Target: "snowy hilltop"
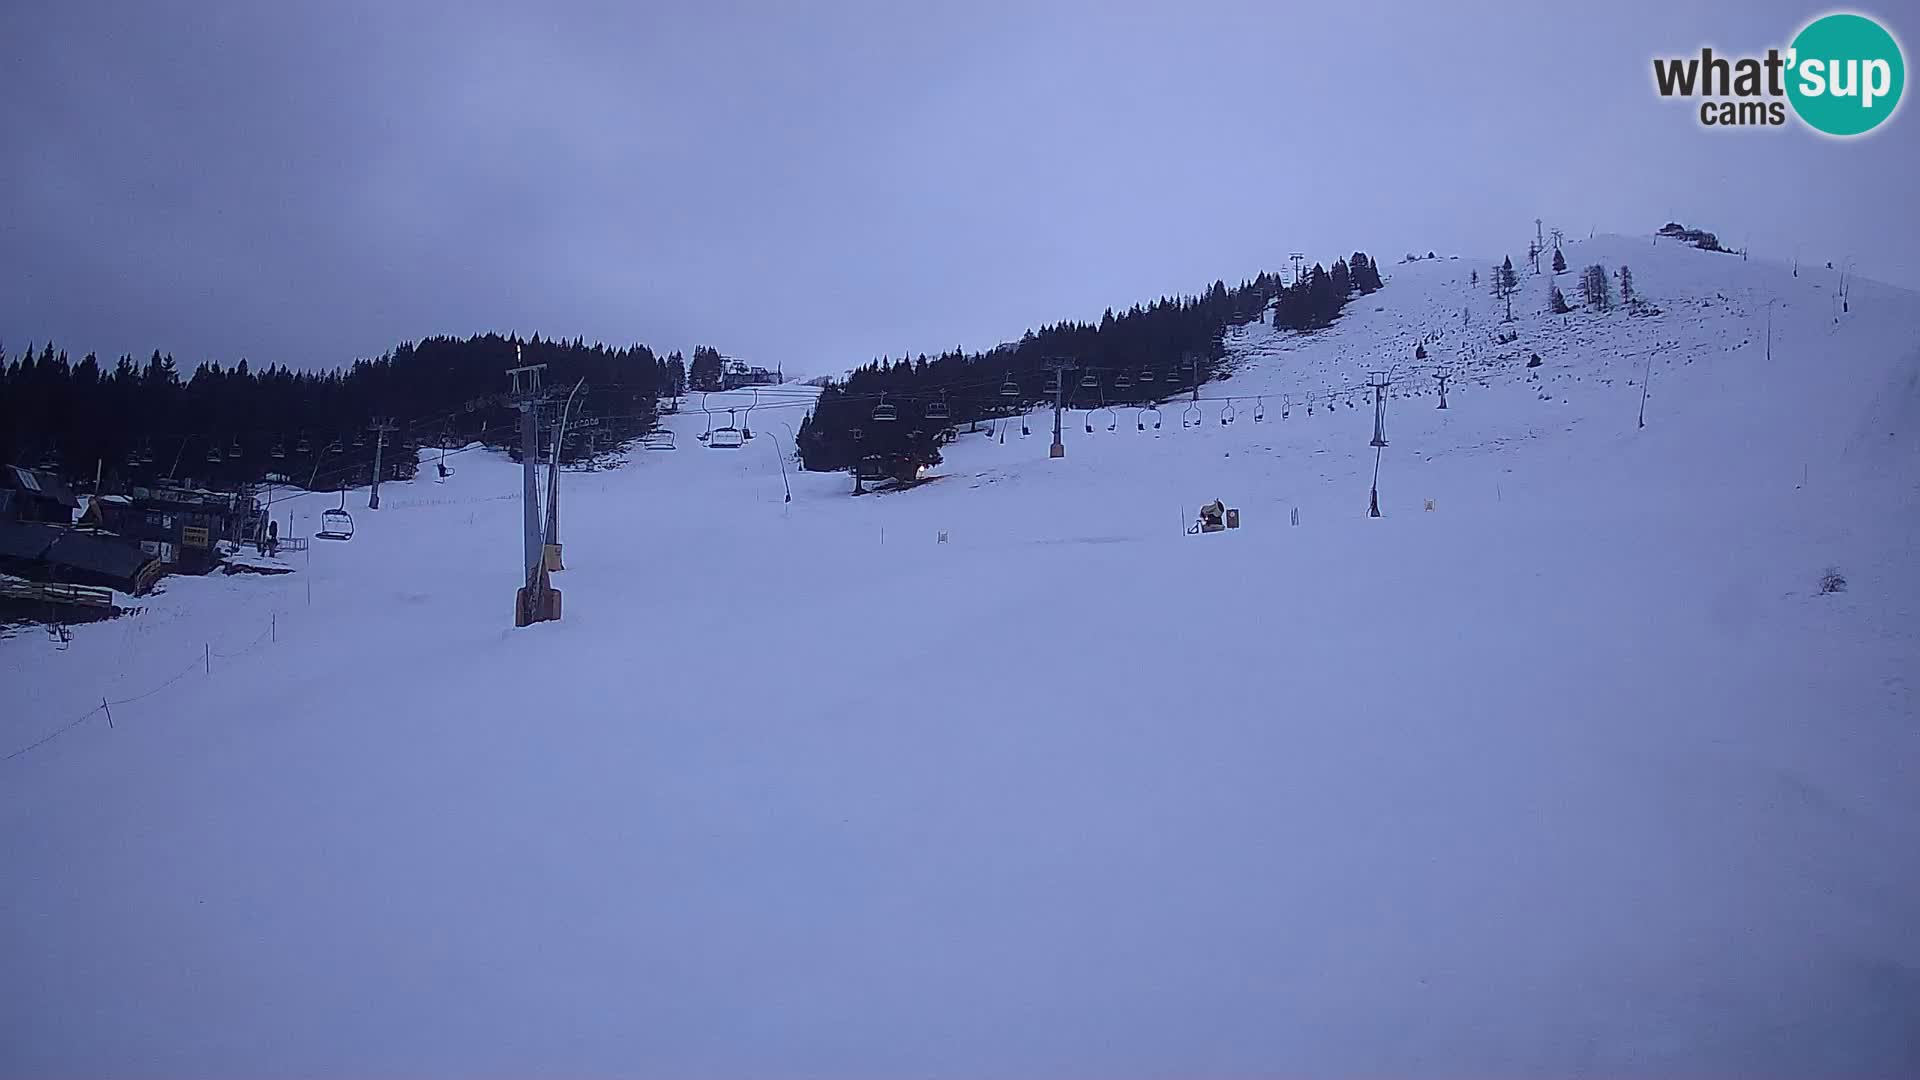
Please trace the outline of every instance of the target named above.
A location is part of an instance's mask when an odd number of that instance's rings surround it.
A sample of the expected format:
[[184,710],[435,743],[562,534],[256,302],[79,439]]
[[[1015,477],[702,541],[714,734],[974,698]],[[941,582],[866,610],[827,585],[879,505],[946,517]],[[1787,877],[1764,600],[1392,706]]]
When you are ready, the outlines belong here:
[[[1910,1073],[1920,996],[1920,741],[1920,559],[1920,295],[1817,266],[1746,258],[1645,235],[1565,243],[1563,274],[1514,253],[1511,297],[1490,291],[1504,250],[1380,266],[1385,285],[1306,334],[1249,321],[1227,335],[1227,377],[1136,407],[1067,395],[1055,458],[1052,409],[965,422],[913,489],[851,497],[852,477],[796,469],[793,433],[818,390],[792,383],[685,398],[662,439],[616,468],[561,473],[562,620],[512,628],[523,565],[522,468],[494,450],[425,451],[415,480],[346,494],[354,537],[282,557],[292,573],[170,578],[133,616],[0,640],[4,744],[0,778],[5,864],[0,1074],[1172,1075],[1893,1075]],[[336,494],[275,504],[283,535],[309,537]],[[1239,527],[1191,534],[1200,506],[1219,499]]]

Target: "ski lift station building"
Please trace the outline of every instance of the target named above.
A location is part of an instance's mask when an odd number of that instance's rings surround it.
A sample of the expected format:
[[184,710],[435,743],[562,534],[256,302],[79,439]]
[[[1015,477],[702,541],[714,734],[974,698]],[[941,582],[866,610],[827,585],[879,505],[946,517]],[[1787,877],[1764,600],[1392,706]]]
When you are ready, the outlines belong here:
[[219,563],[217,544],[222,541],[243,542],[251,540],[261,521],[260,506],[252,495],[170,487],[134,487],[127,496],[104,496],[92,502],[86,521],[98,528],[137,541],[161,557],[170,572],[205,573]]
[[37,522],[65,525],[72,523],[78,504],[77,498],[56,474],[12,465],[0,466],[0,521]]

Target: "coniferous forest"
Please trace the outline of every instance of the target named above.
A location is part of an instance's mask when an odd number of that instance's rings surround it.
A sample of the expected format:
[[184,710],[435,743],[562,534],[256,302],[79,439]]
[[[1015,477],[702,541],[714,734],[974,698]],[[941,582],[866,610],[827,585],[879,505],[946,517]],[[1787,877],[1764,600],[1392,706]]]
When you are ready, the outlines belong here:
[[864,462],[884,462],[888,473],[939,463],[938,436],[946,427],[1018,413],[1054,400],[1051,364],[1073,364],[1059,390],[1070,407],[1136,404],[1166,399],[1219,376],[1227,329],[1262,318],[1271,309],[1276,327],[1306,332],[1330,325],[1353,295],[1371,293],[1383,285],[1375,264],[1364,252],[1357,252],[1328,270],[1317,264],[1291,284],[1268,272],[1231,289],[1218,280],[1200,297],[1167,297],[1117,314],[1109,308],[1097,324],[1064,322],[1026,333],[1019,342],[982,353],[949,352],[935,357],[885,359],[868,364],[826,387],[798,433],[799,452],[807,470],[828,471],[856,468]]
[[321,490],[366,484],[372,479],[376,438],[369,428],[376,417],[393,424],[382,459],[383,479],[408,479],[414,474],[418,447],[477,443],[519,454],[518,414],[506,399],[507,369],[519,364],[545,364],[544,385],[562,396],[584,377],[586,382],[572,416],[595,422],[565,436],[562,459],[575,462],[618,446],[652,428],[656,399],[685,391],[686,365],[677,353],[662,360],[643,344],[625,348],[491,334],[461,339],[438,337],[401,345],[385,355],[330,372],[293,371],[277,365],[254,369],[244,359],[229,369],[208,361],[183,374],[172,357],[156,351],[143,363],[127,355],[106,364],[90,353],[76,361],[49,343],[0,365],[0,454],[13,463],[53,470],[89,489],[99,467],[105,492],[167,478],[221,489],[276,477]]
[[[76,361],[50,342],[0,361],[0,454],[13,463],[52,470],[90,490],[97,466],[106,492],[169,478],[221,489],[273,479],[322,490],[366,484],[373,477],[376,417],[394,425],[382,460],[383,480],[411,479],[420,447],[477,443],[519,455],[518,413],[506,399],[507,368],[544,363],[544,386],[560,395],[585,378],[574,418],[592,422],[564,436],[561,459],[574,463],[620,447],[654,427],[658,399],[718,385],[721,355],[702,345],[690,365],[677,351],[662,359],[649,348],[487,334],[462,339],[435,337],[401,345],[382,356],[323,373],[208,361],[183,374],[173,357],[156,350],[143,363],[128,355],[109,363],[90,353]],[[1372,292],[1383,284],[1374,261],[1358,251],[1328,270],[1317,264],[1291,284],[1268,272],[1230,289],[1219,280],[1200,296],[1167,298],[1104,315],[1098,324],[1063,322],[1027,332],[1019,341],[984,352],[874,361],[825,386],[811,415],[799,426],[797,451],[806,469],[830,472],[881,459],[890,469],[939,463],[938,435],[950,426],[1012,414],[1053,400],[1052,365],[1071,365],[1061,395],[1072,408],[1163,401],[1220,375],[1227,329],[1271,315],[1276,327],[1308,332],[1331,324],[1351,297]],[[874,420],[890,404],[893,421]]]

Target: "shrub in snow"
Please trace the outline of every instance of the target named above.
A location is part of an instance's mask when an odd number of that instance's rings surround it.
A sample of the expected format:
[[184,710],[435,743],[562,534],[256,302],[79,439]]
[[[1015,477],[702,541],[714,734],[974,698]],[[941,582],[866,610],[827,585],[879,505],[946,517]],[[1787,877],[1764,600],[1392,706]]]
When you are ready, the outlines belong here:
[[1536,354],[1531,354],[1530,359],[1527,365],[1528,368],[1535,368],[1541,366],[1542,362],[1540,357]]
[[1821,594],[1837,593],[1845,590],[1847,586],[1847,581],[1837,567],[1829,567],[1824,572],[1820,580],[1819,589]]

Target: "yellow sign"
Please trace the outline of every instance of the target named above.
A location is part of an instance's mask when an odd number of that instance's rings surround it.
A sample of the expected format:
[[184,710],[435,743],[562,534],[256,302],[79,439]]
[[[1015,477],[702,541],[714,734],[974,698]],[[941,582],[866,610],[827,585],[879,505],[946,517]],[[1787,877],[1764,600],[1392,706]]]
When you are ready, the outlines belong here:
[[210,546],[210,536],[208,528],[187,526],[182,529],[182,540],[185,545],[205,548]]

